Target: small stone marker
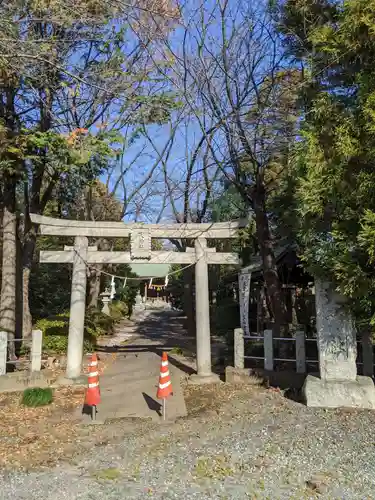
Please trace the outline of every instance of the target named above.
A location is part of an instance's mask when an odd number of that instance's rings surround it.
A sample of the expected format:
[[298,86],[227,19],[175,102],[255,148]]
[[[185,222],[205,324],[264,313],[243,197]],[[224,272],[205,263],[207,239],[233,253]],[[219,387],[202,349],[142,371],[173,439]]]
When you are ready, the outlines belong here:
[[242,329],[243,328],[238,328],[234,330],[234,364],[235,368],[239,369],[243,369],[244,367],[244,333]]
[[7,352],[7,333],[4,331],[0,331],[0,376],[6,374],[6,370]]
[[42,354],[42,344],[43,334],[41,330],[32,330],[32,338],[31,361],[31,371],[36,372],[41,370]]

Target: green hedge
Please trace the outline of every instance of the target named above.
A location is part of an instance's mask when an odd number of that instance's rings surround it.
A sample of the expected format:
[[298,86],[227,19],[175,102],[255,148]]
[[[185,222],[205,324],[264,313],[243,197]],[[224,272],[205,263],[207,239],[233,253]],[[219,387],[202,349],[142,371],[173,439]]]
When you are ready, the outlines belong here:
[[[62,314],[41,319],[36,323],[35,328],[43,331],[43,350],[47,352],[51,352],[60,354],[67,353],[69,324],[69,313],[62,313]],[[89,352],[92,350],[95,343],[95,338],[92,334],[92,328],[86,324],[85,325],[84,348],[84,352]]]
[[[115,325],[125,314],[122,312],[125,305],[114,303],[111,306],[111,316],[107,316],[97,309],[92,308],[87,311],[85,317],[84,344],[84,352],[88,352],[92,351],[95,345],[97,337],[104,335],[113,334]],[[43,351],[48,352],[61,354],[67,352],[68,342],[69,320],[69,311],[61,314],[41,319],[35,324],[35,328],[43,331]]]

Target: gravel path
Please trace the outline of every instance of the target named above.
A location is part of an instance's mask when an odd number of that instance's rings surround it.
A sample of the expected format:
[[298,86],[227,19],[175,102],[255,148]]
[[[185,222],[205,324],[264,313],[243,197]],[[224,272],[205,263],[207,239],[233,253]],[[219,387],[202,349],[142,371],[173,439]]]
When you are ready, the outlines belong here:
[[98,347],[115,347],[123,345],[126,342],[128,342],[137,336],[138,323],[144,321],[151,313],[151,311],[136,311],[136,313],[131,320],[127,319],[122,320],[119,325],[116,326],[116,330],[113,336],[104,336],[99,339],[97,343]]
[[[159,499],[295,499],[314,498],[362,500],[375,498],[375,440],[373,436],[375,412],[336,410],[329,411],[310,409],[287,399],[280,393],[263,388],[222,385],[212,388],[187,387],[186,397],[190,413],[189,417],[167,426],[158,427],[153,424],[122,422],[123,434],[110,444],[92,449],[91,455],[69,464],[62,464],[52,469],[29,473],[16,472],[0,477],[0,499],[21,499],[107,500],[152,498]],[[111,425],[106,428],[110,437]],[[200,405],[207,407],[200,412]]]

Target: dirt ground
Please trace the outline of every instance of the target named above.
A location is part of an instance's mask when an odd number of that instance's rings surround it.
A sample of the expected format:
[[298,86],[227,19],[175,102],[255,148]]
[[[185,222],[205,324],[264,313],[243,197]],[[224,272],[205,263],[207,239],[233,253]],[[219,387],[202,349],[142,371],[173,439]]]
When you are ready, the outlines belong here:
[[[55,464],[60,460],[74,456],[83,447],[101,443],[101,438],[97,429],[80,426],[75,420],[74,415],[77,409],[83,405],[84,397],[84,388],[62,387],[54,390],[53,401],[49,406],[34,408],[27,407],[21,404],[22,392],[0,394],[0,469],[29,468],[48,466]],[[102,374],[107,367],[115,360],[115,355],[102,355],[99,364],[99,373]],[[62,374],[62,370],[55,370],[55,378]]]
[[[188,416],[166,426],[142,420],[130,419],[111,420],[104,425],[83,425],[74,421],[73,415],[76,408],[82,404],[83,390],[56,389],[54,403],[48,407],[37,409],[24,408],[20,404],[20,393],[0,397],[0,414],[3,424],[0,428],[0,467],[2,471],[12,471],[10,483],[4,475],[3,480],[9,498],[14,498],[14,492],[22,492],[21,498],[26,498],[30,487],[38,487],[33,498],[55,498],[50,482],[57,476],[64,485],[75,469],[77,478],[85,477],[86,485],[71,483],[64,498],[74,499],[79,489],[82,498],[145,498],[151,495],[157,498],[254,498],[276,499],[347,498],[353,499],[374,498],[369,493],[375,486],[373,471],[374,443],[369,437],[369,431],[375,423],[375,413],[368,411],[311,409],[287,398],[282,391],[271,387],[222,383],[209,386],[184,386]],[[24,475],[23,471],[38,471],[37,475]],[[95,482],[95,495],[91,497],[93,481]],[[12,489],[16,480],[17,490]],[[52,467],[59,462],[59,468]]]
[[[146,426],[152,428],[153,424],[126,419],[117,421],[113,421],[103,426],[83,425],[75,420],[75,411],[83,405],[84,395],[84,388],[60,388],[54,390],[54,402],[47,407],[31,408],[26,407],[21,404],[22,393],[0,394],[0,420],[2,424],[0,428],[0,469],[31,469],[51,466],[62,460],[68,461],[79,455],[83,454],[94,446],[99,446],[113,442],[126,435],[138,431],[143,432]],[[238,397],[242,393],[247,392],[243,387],[221,384],[216,386],[200,387],[185,385],[184,391],[188,410],[188,418],[209,412],[217,410],[234,397]]]

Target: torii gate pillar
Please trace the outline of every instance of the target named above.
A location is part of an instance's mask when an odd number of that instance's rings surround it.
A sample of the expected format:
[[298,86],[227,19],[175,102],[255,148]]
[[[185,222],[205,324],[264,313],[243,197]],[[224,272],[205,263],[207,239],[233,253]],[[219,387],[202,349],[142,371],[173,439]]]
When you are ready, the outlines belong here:
[[86,298],[86,288],[87,276],[86,265],[88,250],[88,238],[84,236],[76,236],[74,243],[73,271],[72,276],[70,315],[68,343],[67,362],[66,375],[68,379],[76,379],[81,375],[81,371],[83,354],[84,329]]
[[197,238],[195,241],[195,255],[196,259],[195,270],[195,290],[196,312],[196,333],[197,355],[197,374],[190,377],[189,381],[194,384],[219,382],[219,377],[211,371],[211,349],[210,326],[209,289],[208,266],[206,255],[207,249],[207,242],[206,238]]

